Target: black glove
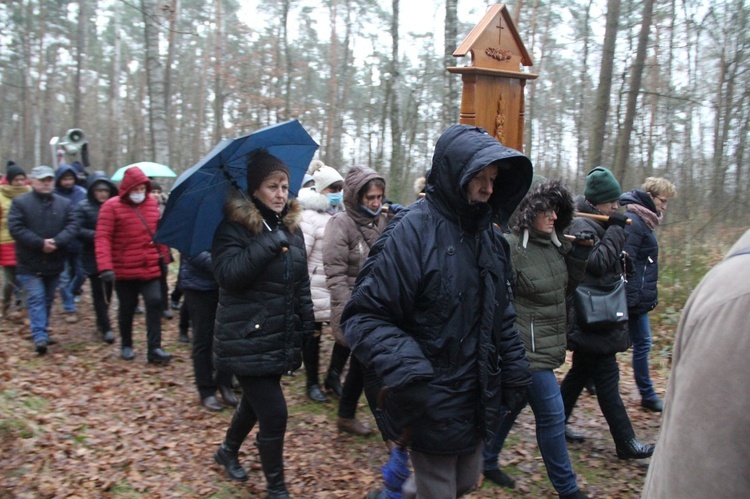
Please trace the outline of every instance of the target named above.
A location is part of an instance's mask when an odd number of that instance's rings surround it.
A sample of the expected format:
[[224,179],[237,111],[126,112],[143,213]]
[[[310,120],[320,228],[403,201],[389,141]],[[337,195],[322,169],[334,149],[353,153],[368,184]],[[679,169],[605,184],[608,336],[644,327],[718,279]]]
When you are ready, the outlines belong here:
[[527,393],[527,387],[506,387],[502,389],[502,405],[511,413],[519,412],[526,405]]
[[392,390],[387,394],[385,404],[391,420],[397,428],[402,430],[421,418],[426,411],[428,398],[430,393],[429,384],[424,381],[418,381],[397,390]]
[[626,224],[627,218],[624,214],[617,212],[613,212],[609,217],[607,222],[609,226],[616,225],[625,228]]
[[277,252],[281,252],[286,251],[289,247],[289,242],[285,231],[281,229],[271,232],[271,238],[275,244],[277,249]]
[[594,233],[587,231],[583,231],[574,235],[575,239],[572,243],[572,248],[570,252],[571,256],[579,260],[587,260],[587,259],[593,248],[594,238]]
[[102,282],[109,283],[113,283],[115,280],[115,275],[114,271],[110,270],[100,272],[99,277]]

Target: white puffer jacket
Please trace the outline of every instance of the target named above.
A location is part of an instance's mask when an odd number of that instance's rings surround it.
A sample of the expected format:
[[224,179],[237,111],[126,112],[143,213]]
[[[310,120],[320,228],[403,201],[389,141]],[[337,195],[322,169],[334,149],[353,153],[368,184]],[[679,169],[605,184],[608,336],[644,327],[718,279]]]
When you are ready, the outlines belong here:
[[323,240],[326,226],[332,215],[326,211],[330,206],[327,196],[319,193],[309,188],[304,188],[299,191],[298,201],[303,208],[301,227],[304,237],[307,253],[307,260],[315,318],[315,322],[325,322],[330,320],[331,309],[330,302],[330,293],[326,284],[326,276],[323,265]]

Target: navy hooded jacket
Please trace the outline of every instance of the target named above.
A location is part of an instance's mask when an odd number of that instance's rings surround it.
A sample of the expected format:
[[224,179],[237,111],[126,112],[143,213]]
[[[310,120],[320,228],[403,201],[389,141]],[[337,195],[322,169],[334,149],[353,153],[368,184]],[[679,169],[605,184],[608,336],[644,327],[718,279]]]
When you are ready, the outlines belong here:
[[626,227],[627,237],[624,249],[631,257],[634,267],[634,275],[628,279],[626,288],[629,313],[641,314],[653,310],[658,302],[657,284],[658,276],[658,242],[654,231],[650,229],[639,215],[630,210],[628,205],[638,204],[657,214],[657,210],[654,201],[647,192],[640,190],[633,190],[623,194],[620,199],[620,204],[625,206],[626,216],[632,220],[631,225]]
[[[480,438],[491,439],[501,413],[501,388],[527,386],[530,382],[530,370],[524,347],[514,324],[516,314],[511,301],[510,284],[511,269],[507,242],[490,223],[494,214],[507,219],[527,192],[532,176],[532,166],[528,159],[517,151],[504,147],[482,129],[465,125],[455,125],[446,130],[437,143],[426,187],[426,197],[399,213],[373,247],[342,315],[342,327],[353,352],[368,370],[373,370],[382,383],[396,391],[417,383],[427,383],[426,413],[413,428],[412,448],[423,453],[442,455],[464,455],[474,451]],[[489,203],[468,204],[466,189],[471,178],[491,163],[502,160]],[[402,429],[397,427],[399,409],[386,399],[384,411],[378,411],[378,425],[386,438],[397,439]]]
[[86,199],[78,204],[75,208],[74,212],[79,228],[78,238],[82,245],[81,253],[82,265],[84,272],[88,275],[94,275],[98,274],[95,251],[95,231],[101,207],[103,203],[98,202],[94,194],[94,186],[97,182],[104,183],[110,188],[110,198],[118,195],[118,189],[105,173],[106,172],[98,171],[88,177],[88,187],[86,193]]

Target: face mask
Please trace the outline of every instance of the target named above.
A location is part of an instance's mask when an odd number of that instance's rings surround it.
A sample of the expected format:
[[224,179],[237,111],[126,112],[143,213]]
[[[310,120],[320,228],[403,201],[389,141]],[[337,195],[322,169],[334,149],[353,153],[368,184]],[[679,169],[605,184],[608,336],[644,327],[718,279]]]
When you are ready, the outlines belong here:
[[130,193],[129,196],[130,199],[133,203],[138,204],[142,203],[145,199],[147,194],[143,193]]
[[360,205],[360,209],[365,213],[371,216],[375,217],[379,215],[382,211],[382,205],[378,207],[377,211],[373,211],[369,209],[363,205]]
[[339,192],[335,193],[327,193],[327,194],[328,199],[331,206],[336,206],[340,204],[343,200],[343,194],[342,192]]

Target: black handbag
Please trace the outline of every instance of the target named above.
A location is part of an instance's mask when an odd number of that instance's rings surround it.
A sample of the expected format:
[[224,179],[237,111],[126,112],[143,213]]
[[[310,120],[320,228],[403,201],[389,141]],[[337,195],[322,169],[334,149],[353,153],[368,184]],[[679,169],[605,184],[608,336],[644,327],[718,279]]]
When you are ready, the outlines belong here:
[[579,284],[573,295],[573,300],[579,325],[583,330],[606,330],[620,325],[628,321],[628,312],[625,279],[621,279],[610,285]]

